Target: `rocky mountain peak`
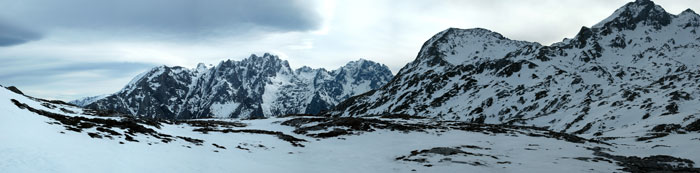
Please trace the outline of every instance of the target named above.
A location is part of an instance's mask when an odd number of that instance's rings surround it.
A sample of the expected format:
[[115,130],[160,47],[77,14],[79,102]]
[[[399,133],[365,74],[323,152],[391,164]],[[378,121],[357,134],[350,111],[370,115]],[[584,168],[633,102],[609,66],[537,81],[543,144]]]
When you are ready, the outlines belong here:
[[351,83],[357,85],[365,81],[373,81],[368,85],[372,88],[378,88],[382,85],[392,79],[386,76],[393,76],[392,73],[386,65],[363,59],[358,60],[349,62],[344,66],[333,72],[337,81],[346,81]]
[[628,3],[622,7],[618,9],[610,16],[592,27],[595,28],[608,28],[616,30],[634,30],[639,24],[651,26],[658,29],[671,23],[672,15],[666,12],[661,6],[657,5],[651,0],[637,0],[637,1]]
[[237,61],[227,60],[220,63],[215,67],[215,71],[222,72],[216,75],[230,74],[234,74],[244,75],[248,77],[257,76],[255,75],[261,74],[265,76],[275,76],[277,72],[281,72],[285,74],[293,73],[289,65],[288,61],[280,59],[278,56],[266,53],[262,56],[252,54],[247,58]]
[[141,116],[160,118],[176,118],[180,119],[214,117],[224,118],[272,116],[303,113],[316,113],[329,109],[343,99],[380,87],[389,81],[393,76],[386,66],[366,60],[352,61],[345,66],[331,72],[321,69],[314,69],[306,66],[292,71],[287,61],[268,53],[260,56],[254,54],[249,57],[239,61],[228,60],[220,62],[216,67],[209,68],[200,63],[196,69],[162,66],[156,67],[138,76],[121,91],[91,103],[86,107],[111,110]]
[[353,67],[360,66],[365,63],[369,62],[369,61],[362,58],[359,59],[354,61],[352,61],[348,62],[344,67]]
[[200,71],[208,69],[207,65],[203,63],[198,63],[197,68],[196,66],[195,70]]
[[694,11],[690,9],[687,9],[680,14],[678,16],[679,19],[684,20],[689,23],[689,25],[697,27],[697,23],[700,23],[700,15],[699,15]]
[[313,72],[314,70],[314,69],[308,66],[303,66],[295,70],[298,73],[304,73]]
[[692,14],[697,16],[698,14],[693,10],[689,8],[685,10],[681,13],[681,15],[688,14]]
[[283,64],[288,66],[288,62],[285,60],[280,59],[278,56],[267,53],[263,53],[265,54],[263,56],[259,56],[255,54],[251,54],[248,58],[241,60],[242,63],[249,63],[257,65],[268,64]]
[[389,68],[386,65],[378,63],[364,59],[358,59],[360,60],[351,61],[341,68],[341,70],[358,71],[366,71],[385,70]]
[[505,57],[507,52],[523,48],[528,46],[535,47],[541,46],[539,43],[511,40],[496,32],[481,28],[464,29],[450,28],[437,34],[427,41],[426,41],[418,54],[416,63],[421,64],[427,64],[428,67],[439,66],[453,66],[465,64],[470,64],[498,59]]

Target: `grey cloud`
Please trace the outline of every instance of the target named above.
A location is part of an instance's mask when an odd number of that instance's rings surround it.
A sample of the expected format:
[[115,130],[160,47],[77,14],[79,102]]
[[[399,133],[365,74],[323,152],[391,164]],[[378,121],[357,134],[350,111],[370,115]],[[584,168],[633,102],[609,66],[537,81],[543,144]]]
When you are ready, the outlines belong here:
[[84,71],[97,70],[105,71],[106,77],[118,77],[122,75],[120,74],[127,73],[133,71],[142,71],[156,66],[152,64],[136,63],[129,63],[123,62],[119,63],[109,62],[105,62],[103,63],[80,63],[60,65],[53,67],[46,68],[40,69],[25,69],[21,72],[4,72],[0,71],[0,81],[19,81],[16,79],[31,79],[27,81],[30,81],[40,83],[47,81],[37,80],[33,77],[50,78],[53,76],[59,76],[67,73]]
[[0,85],[7,86],[17,86],[27,94],[38,97],[52,99],[61,99],[66,101],[83,97],[115,92],[122,88],[127,82],[137,74],[156,66],[155,64],[120,62],[101,62],[85,63],[73,62],[57,59],[37,59],[15,58],[3,58],[3,63],[0,63]]
[[271,31],[305,31],[317,29],[321,22],[321,18],[313,4],[309,1],[286,0],[282,1],[276,0],[152,0],[145,1],[137,0],[102,1],[88,0],[67,0],[55,1],[33,0],[24,0],[20,3],[0,0],[0,17],[9,18],[35,28],[47,29],[91,30],[104,31],[110,33],[118,32],[147,33],[156,33],[200,36],[215,33],[236,33],[245,32],[253,28],[262,28]]
[[41,38],[40,34],[8,23],[0,19],[0,47],[7,46],[11,46],[25,43],[31,41],[37,40]]
[[[130,77],[132,74],[144,71],[156,66],[155,64],[139,63],[117,62],[83,63],[65,62],[55,62],[61,60],[51,60],[47,59],[37,60],[29,60],[9,58],[4,58],[3,60],[7,66],[0,69],[0,85],[6,85],[31,86],[42,86],[46,87],[47,83],[63,82],[70,81],[82,81],[79,85],[84,85],[96,82],[117,78]],[[70,75],[77,72],[89,72],[100,78],[82,78]],[[32,66],[38,61],[46,61],[48,65],[38,66]],[[19,69],[6,68],[10,66],[20,66],[24,68]],[[114,88],[119,88],[119,85]]]

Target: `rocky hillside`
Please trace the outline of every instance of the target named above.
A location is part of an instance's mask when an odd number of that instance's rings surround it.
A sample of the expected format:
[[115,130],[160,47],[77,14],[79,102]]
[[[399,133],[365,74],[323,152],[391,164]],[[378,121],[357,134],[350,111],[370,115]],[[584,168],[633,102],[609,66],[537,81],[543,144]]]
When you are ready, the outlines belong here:
[[382,86],[388,82],[393,76],[387,66],[366,60],[353,61],[338,69],[331,71],[323,69],[314,69],[305,66],[295,70],[291,69],[288,62],[270,54],[259,56],[253,55],[241,61],[224,61],[210,68],[201,63],[196,69],[162,66],[154,68],[136,77],[121,91],[87,105],[88,108],[111,110],[134,115],[157,118],[178,119],[205,118],[211,117],[226,118],[266,117],[289,114],[314,114],[329,109],[345,99]]
[[700,116],[700,62],[700,16],[689,9],[677,15],[667,13],[663,8],[648,0],[638,0],[629,3],[617,10],[609,17],[591,28],[583,27],[575,37],[547,46],[532,42],[510,40],[500,34],[484,29],[461,29],[451,28],[437,34],[425,42],[415,60],[401,69],[393,80],[384,87],[344,101],[328,114],[335,116],[366,116],[388,114],[405,114],[445,120],[468,121],[482,123],[503,123],[544,127],[557,131],[588,135],[615,135],[659,129],[669,129],[673,133],[697,120]]

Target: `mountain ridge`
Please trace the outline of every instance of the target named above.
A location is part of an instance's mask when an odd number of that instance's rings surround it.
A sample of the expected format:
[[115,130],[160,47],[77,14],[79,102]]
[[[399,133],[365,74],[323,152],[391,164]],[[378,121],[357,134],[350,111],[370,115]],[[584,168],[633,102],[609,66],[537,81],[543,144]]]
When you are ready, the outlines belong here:
[[693,103],[699,103],[700,91],[688,86],[698,86],[700,78],[698,52],[700,38],[697,34],[700,17],[689,9],[678,15],[669,14],[659,6],[648,0],[639,0],[626,4],[593,28],[583,27],[575,37],[547,46],[534,42],[510,40],[497,33],[482,28],[468,29],[450,28],[438,33],[424,43],[415,60],[402,68],[393,80],[384,87],[347,100],[328,112],[328,116],[367,116],[389,114],[405,114],[445,120],[453,120],[483,123],[533,125],[563,132],[600,136],[606,133],[612,134],[634,131],[642,133],[654,126],[666,123],[684,125],[691,123],[700,113],[692,108]]
[[112,95],[88,105],[88,108],[113,110],[134,115],[158,118],[178,119],[201,118],[208,117],[231,118],[266,117],[287,114],[316,113],[329,109],[343,99],[381,86],[394,76],[386,65],[362,59],[350,62],[335,70],[315,69],[304,66],[297,69],[292,69],[287,61],[266,52],[263,56],[253,55],[240,61],[225,60],[214,66],[210,67],[200,64],[195,69],[189,69],[177,66],[173,67],[160,66],[138,75],[120,91]]

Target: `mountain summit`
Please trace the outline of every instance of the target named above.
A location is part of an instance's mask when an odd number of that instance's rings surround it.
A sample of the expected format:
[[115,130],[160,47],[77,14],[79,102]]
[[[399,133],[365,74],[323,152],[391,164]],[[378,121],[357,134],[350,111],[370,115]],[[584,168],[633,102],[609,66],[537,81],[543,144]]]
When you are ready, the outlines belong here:
[[267,53],[262,56],[253,55],[240,61],[225,60],[213,67],[207,67],[200,63],[196,69],[162,66],[154,68],[136,77],[120,91],[104,98],[87,105],[88,108],[113,110],[134,115],[158,118],[182,119],[216,117],[223,118],[265,117],[289,114],[316,113],[329,109],[344,99],[382,86],[394,77],[387,66],[366,60],[353,61],[336,70],[314,69],[307,67],[292,70],[287,61]]
[[612,15],[595,25],[594,24],[593,28],[597,28],[608,27],[619,29],[627,29],[634,30],[638,24],[652,26],[657,29],[670,24],[673,17],[673,15],[668,13],[660,6],[649,0],[637,0],[637,1],[628,3],[614,12]]

